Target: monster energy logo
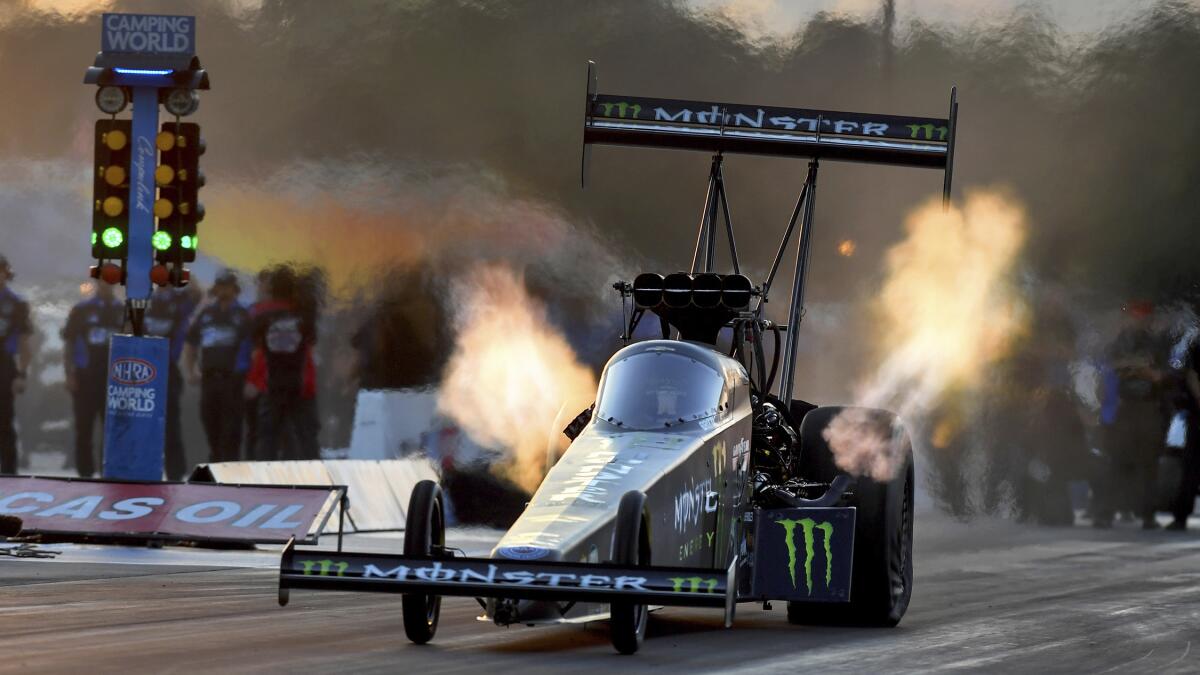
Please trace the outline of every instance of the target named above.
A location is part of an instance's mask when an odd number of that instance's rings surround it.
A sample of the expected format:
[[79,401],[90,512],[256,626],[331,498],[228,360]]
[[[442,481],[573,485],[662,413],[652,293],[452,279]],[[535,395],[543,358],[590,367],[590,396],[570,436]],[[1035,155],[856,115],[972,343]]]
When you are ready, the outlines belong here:
[[814,530],[820,530],[825,534],[823,539],[825,558],[825,584],[827,588],[831,586],[832,576],[832,564],[831,541],[834,530],[833,525],[828,522],[816,523],[811,517],[798,520],[790,519],[782,519],[775,521],[785,529],[785,541],[789,555],[789,572],[793,588],[796,588],[796,574],[797,552],[795,537],[795,529],[798,524],[801,528],[803,533],[805,548],[805,559],[804,563],[806,584],[809,596],[813,587],[812,574],[812,564],[814,556]]
[[626,112],[632,113],[628,117],[633,118],[638,118],[641,110],[641,104],[630,104],[626,102],[610,103],[607,102],[598,104],[602,111],[603,117],[613,117],[612,112],[615,107],[617,111],[616,117],[623,118],[627,118]]
[[948,131],[947,126],[936,126],[932,124],[926,124],[920,125],[914,124],[906,125],[911,132],[910,137],[914,139],[922,138],[925,140],[932,140],[936,132],[938,141],[945,141]]
[[672,582],[674,592],[682,592],[697,593],[701,592],[710,593],[715,593],[718,582],[718,579],[714,578],[694,577],[675,577],[667,579]]
[[[324,560],[304,560],[300,561],[303,574],[307,576],[311,575],[318,576],[342,576],[349,566],[348,562],[342,561],[336,562],[332,560],[326,559]],[[329,574],[336,568],[336,574]]]

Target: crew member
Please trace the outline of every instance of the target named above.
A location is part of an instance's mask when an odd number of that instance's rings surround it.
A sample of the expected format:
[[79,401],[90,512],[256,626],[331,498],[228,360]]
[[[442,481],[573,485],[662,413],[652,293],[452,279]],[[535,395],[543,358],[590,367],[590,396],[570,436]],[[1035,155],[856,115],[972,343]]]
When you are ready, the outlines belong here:
[[[256,460],[260,459],[257,455],[259,449],[258,436],[258,417],[259,389],[246,383],[244,387],[244,416],[246,431],[245,446],[248,459]],[[250,309],[251,318],[258,315],[260,309],[268,303],[270,298],[270,289],[269,284],[271,273],[270,268],[263,268],[258,274],[256,280],[256,295],[255,302]],[[262,353],[256,349],[251,354],[251,369],[255,372],[265,369],[265,362]]]
[[[1109,363],[1116,380],[1117,404],[1111,424],[1103,428],[1105,453],[1110,460],[1109,475],[1101,483],[1094,510],[1094,524],[1100,527],[1111,526],[1115,510],[1128,508],[1141,517],[1145,530],[1159,527],[1155,517],[1157,500],[1155,493],[1158,459],[1163,449],[1167,430],[1163,386],[1165,371],[1163,366],[1170,349],[1153,330],[1154,306],[1147,302],[1133,302],[1124,307],[1129,323],[1114,343]],[[1128,501],[1121,499],[1121,495],[1129,495]]]
[[95,422],[98,415],[103,425],[106,397],[107,373],[110,336],[121,331],[125,321],[125,310],[123,302],[117,298],[114,286],[97,279],[92,286],[92,296],[73,306],[61,334],[64,342],[63,356],[67,387],[72,396],[75,425],[75,467],[80,477],[91,477],[95,469],[95,458],[93,448],[93,434]]
[[17,437],[14,423],[15,397],[23,392],[32,354],[30,342],[32,331],[28,304],[7,286],[14,276],[9,261],[0,254],[0,474],[16,474],[18,469],[17,456]]
[[210,449],[210,462],[237,461],[241,458],[241,440],[244,405],[242,399],[243,385],[250,358],[250,320],[248,310],[237,302],[240,290],[236,274],[229,269],[216,278],[210,292],[213,300],[194,319],[188,332],[183,354],[183,366],[191,382],[201,386],[200,414]]
[[148,336],[160,337],[169,339],[169,370],[165,416],[164,461],[168,480],[183,480],[188,469],[182,436],[180,404],[184,383],[179,363],[188,329],[190,316],[194,306],[185,290],[168,287],[161,287],[155,291],[144,317],[144,333]]
[[1171,505],[1173,521],[1166,529],[1182,531],[1187,529],[1187,522],[1194,510],[1197,494],[1200,489],[1200,340],[1196,340],[1191,344],[1183,369],[1183,391],[1179,398],[1180,407],[1186,416],[1186,435],[1182,468],[1182,478],[1178,493],[1174,498]]
[[[258,394],[258,459],[269,461],[283,459],[319,459],[315,372],[311,352],[315,339],[315,312],[306,310],[301,302],[299,280],[295,271],[285,265],[272,272],[269,283],[269,300],[257,306],[253,326],[253,337],[259,356],[247,378],[247,394]],[[295,453],[287,450],[290,441]]]

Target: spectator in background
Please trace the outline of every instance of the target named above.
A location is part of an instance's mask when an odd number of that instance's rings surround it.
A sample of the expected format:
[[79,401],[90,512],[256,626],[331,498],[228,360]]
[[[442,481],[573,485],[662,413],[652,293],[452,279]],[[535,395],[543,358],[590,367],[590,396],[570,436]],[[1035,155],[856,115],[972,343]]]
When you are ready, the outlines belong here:
[[1200,489],[1200,371],[1200,340],[1195,340],[1192,334],[1192,340],[1182,364],[1183,378],[1182,387],[1177,398],[1178,408],[1186,415],[1186,436],[1182,460],[1182,478],[1178,492],[1171,501],[1173,520],[1166,528],[1170,530],[1182,531],[1187,529],[1187,522],[1194,510],[1197,494]]
[[1111,423],[1102,428],[1104,452],[1109,462],[1106,473],[1095,485],[1096,498],[1093,507],[1094,524],[1098,527],[1110,527],[1117,510],[1129,509],[1142,519],[1145,530],[1159,527],[1155,517],[1157,498],[1155,492],[1158,459],[1164,447],[1167,426],[1163,391],[1164,365],[1170,348],[1156,333],[1153,322],[1154,306],[1148,302],[1130,302],[1124,308],[1128,323],[1115,342],[1108,359],[1110,391],[1116,394],[1115,410],[1111,410]]
[[169,339],[169,375],[167,383],[167,402],[165,412],[166,421],[164,445],[165,470],[168,480],[180,480],[185,479],[188,469],[182,436],[180,401],[185,384],[179,364],[189,326],[189,320],[195,306],[189,291],[168,286],[156,289],[143,319],[145,335]]
[[72,308],[61,334],[64,342],[63,354],[67,388],[72,397],[75,426],[75,467],[80,477],[91,477],[95,471],[95,457],[93,447],[93,436],[95,421],[98,415],[103,425],[106,396],[107,370],[110,336],[121,331],[125,324],[125,304],[116,296],[115,287],[101,280],[95,280],[92,295]]
[[250,318],[248,310],[237,302],[240,290],[236,274],[231,270],[225,270],[216,279],[210,291],[213,300],[194,318],[188,331],[183,353],[183,367],[191,383],[201,386],[200,415],[210,450],[210,462],[237,461],[241,458],[241,442],[243,414],[246,408],[242,398],[243,386],[250,359]]
[[319,459],[318,422],[316,409],[316,374],[311,352],[316,340],[316,316],[322,290],[319,278],[315,284],[312,276],[303,276],[290,266],[282,265],[271,270],[269,281],[269,299],[255,306],[252,332],[256,353],[247,379],[246,397],[258,397],[258,448],[255,458],[266,461],[289,459]]
[[[258,389],[247,384],[244,387],[244,416],[246,431],[245,444],[247,459],[260,459],[257,455],[258,449]],[[270,269],[264,268],[258,274],[256,280],[256,293],[255,302],[250,308],[249,312],[251,319],[256,316],[261,306],[268,302],[270,295],[269,283],[271,274]],[[265,368],[261,354],[256,349],[252,354],[251,369],[255,369],[256,364],[259,368]]]
[[28,303],[14,293],[8,285],[15,276],[6,257],[0,255],[0,474],[14,474],[18,472],[17,451],[17,437],[14,423],[15,409],[15,397],[24,392],[27,372],[31,362],[32,352],[29,338],[33,331]]

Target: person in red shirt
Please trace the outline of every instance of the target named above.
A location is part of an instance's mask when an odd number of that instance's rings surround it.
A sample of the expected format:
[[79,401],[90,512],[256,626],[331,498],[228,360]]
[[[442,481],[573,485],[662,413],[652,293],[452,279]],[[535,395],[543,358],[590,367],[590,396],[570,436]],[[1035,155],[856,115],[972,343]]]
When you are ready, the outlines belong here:
[[316,374],[312,351],[316,339],[314,303],[305,302],[297,273],[290,266],[280,266],[270,271],[267,281],[268,298],[252,308],[251,321],[255,352],[247,377],[246,398],[257,398],[257,445],[254,458],[265,461],[319,458],[319,425],[316,406]]

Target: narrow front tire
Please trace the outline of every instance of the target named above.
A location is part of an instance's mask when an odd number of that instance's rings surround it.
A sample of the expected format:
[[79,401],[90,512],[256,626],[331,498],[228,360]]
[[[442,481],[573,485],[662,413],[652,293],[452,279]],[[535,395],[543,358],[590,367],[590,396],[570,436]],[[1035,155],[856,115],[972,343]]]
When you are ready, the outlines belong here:
[[[442,491],[434,481],[423,480],[416,485],[410,498],[404,541],[404,552],[405,556],[430,557],[444,550],[445,538],[445,523]],[[424,644],[430,641],[436,633],[440,614],[441,595],[405,594],[401,597],[405,634],[413,643]]]

